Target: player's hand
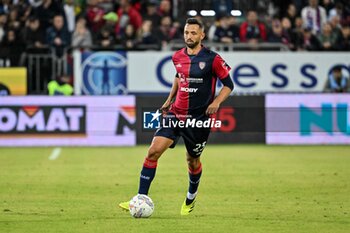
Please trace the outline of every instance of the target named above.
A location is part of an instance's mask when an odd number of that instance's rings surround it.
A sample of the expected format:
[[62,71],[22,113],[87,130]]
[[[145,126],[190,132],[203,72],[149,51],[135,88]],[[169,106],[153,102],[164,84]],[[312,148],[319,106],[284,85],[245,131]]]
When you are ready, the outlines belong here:
[[171,101],[170,100],[166,100],[165,102],[160,109],[161,110],[163,114],[167,113],[170,107],[171,103]]
[[206,115],[210,115],[215,114],[218,110],[220,106],[220,104],[215,102],[214,100],[208,107],[206,111]]

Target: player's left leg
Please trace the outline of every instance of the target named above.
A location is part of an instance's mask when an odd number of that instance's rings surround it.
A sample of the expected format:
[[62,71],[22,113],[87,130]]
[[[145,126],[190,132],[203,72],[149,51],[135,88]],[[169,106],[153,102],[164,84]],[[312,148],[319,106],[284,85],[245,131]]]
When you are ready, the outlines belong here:
[[200,159],[200,157],[195,158],[193,157],[187,152],[186,154],[187,156],[188,171],[189,177],[189,186],[186,198],[186,205],[190,205],[194,200],[197,194],[198,187],[199,185],[200,179],[202,172],[202,165]]
[[207,140],[211,129],[195,128],[192,129],[186,129],[182,132],[185,144],[187,150],[186,157],[188,166],[189,180],[189,186],[186,198],[181,208],[181,215],[187,215],[193,210],[195,202],[202,173],[202,166],[200,156],[206,145]]
[[182,205],[181,210],[181,215],[187,215],[191,213],[189,212],[192,212],[194,208],[199,185],[202,172],[202,165],[200,159],[200,157],[192,157],[188,152],[186,153],[187,157],[188,168],[189,178],[189,186],[185,201]]

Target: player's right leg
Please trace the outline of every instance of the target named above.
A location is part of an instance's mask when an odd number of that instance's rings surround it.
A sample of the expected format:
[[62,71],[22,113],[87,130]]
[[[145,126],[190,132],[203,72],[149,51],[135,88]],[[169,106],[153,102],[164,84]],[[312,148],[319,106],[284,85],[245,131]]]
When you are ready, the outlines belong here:
[[[166,137],[160,136],[155,136],[153,139],[151,144],[148,150],[148,152],[143,164],[143,167],[141,171],[139,187],[138,193],[148,195],[148,192],[152,181],[155,175],[158,160],[165,151],[172,145],[174,141],[173,140]],[[129,209],[129,201],[127,201],[119,204],[119,205],[122,209],[127,210]]]
[[152,141],[151,145],[149,148],[147,156],[144,161],[142,170],[141,171],[139,187],[138,193],[148,195],[148,192],[152,181],[155,175],[158,160],[165,151],[166,150],[173,144],[173,140],[170,139],[166,137],[160,136],[155,136]]

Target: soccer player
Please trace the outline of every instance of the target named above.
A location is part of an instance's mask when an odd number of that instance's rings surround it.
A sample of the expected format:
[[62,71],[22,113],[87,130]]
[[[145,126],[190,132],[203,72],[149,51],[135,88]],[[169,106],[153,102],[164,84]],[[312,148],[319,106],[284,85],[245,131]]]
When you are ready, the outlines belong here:
[[[211,115],[216,113],[221,104],[230,94],[233,89],[233,83],[229,74],[230,68],[222,58],[216,53],[204,47],[201,43],[205,36],[203,23],[194,18],[188,18],[184,28],[184,39],[186,47],[174,53],[172,59],[177,72],[169,95],[162,107],[164,119],[167,121],[183,121],[190,118],[199,121],[205,121],[209,119]],[[141,173],[138,193],[148,195],[150,186],[155,174],[158,160],[167,149],[175,147],[180,136],[183,137],[186,149],[186,153],[189,172],[189,186],[186,198],[181,208],[181,215],[187,215],[193,210],[202,171],[202,165],[200,160],[200,156],[206,144],[210,131],[210,127],[166,127],[162,126],[156,132],[143,165]],[[221,81],[223,87],[218,95],[215,98],[215,90],[217,78]],[[124,209],[128,210],[129,202],[123,202],[118,205]]]

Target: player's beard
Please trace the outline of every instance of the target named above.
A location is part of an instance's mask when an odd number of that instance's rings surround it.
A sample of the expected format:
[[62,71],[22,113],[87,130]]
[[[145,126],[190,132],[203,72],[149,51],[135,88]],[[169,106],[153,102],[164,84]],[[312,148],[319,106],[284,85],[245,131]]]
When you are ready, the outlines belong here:
[[192,41],[190,42],[186,41],[185,43],[188,48],[192,49],[198,46],[199,42],[200,41]]

